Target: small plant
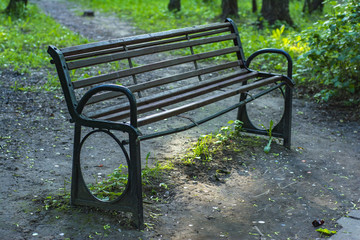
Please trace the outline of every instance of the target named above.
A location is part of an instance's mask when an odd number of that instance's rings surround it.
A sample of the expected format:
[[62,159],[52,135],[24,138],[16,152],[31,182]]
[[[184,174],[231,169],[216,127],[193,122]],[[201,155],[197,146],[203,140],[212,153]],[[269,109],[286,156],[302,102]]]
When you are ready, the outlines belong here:
[[242,122],[238,120],[232,120],[228,122],[229,126],[225,126],[221,127],[218,133],[214,134],[202,135],[190,150],[190,151],[183,159],[183,164],[188,165],[196,163],[194,160],[199,160],[204,164],[212,160],[212,155],[218,150],[222,148],[224,144],[240,136],[240,133],[242,129]]
[[[89,184],[88,187],[91,192],[98,198],[104,201],[109,201],[114,200],[120,196],[126,188],[128,181],[128,167],[121,164],[118,168],[117,168],[103,180],[94,184]],[[153,186],[157,185],[156,182],[161,182],[158,187],[166,189],[168,186],[164,183],[160,181],[164,170],[172,169],[172,164],[163,164],[156,162],[154,167],[148,167],[148,159],[151,153],[148,153],[146,157],[146,164],[142,172],[142,181],[143,185],[148,186]]]
[[243,129],[242,130],[243,124],[243,122],[239,120],[234,120],[236,121],[230,121],[227,123],[234,126],[233,132],[232,130],[231,135],[231,137],[236,137],[240,136],[241,133]]
[[148,160],[150,156],[150,152],[149,152],[146,157],[146,163],[144,168],[142,171],[142,179],[143,185],[149,185],[156,186],[155,182],[159,182],[159,187],[167,188],[167,185],[163,182],[161,182],[161,178],[164,172],[164,171],[173,169],[173,165],[170,163],[163,164],[158,161],[155,162],[155,166],[153,167],[149,167],[148,162]]
[[193,150],[194,158],[205,162],[207,161],[211,161],[212,157],[212,155],[210,149],[209,150],[210,144],[213,140],[213,135],[211,134],[208,135],[202,135],[199,139],[195,145],[192,150]]
[[[266,130],[268,134],[269,138],[268,144],[264,147],[264,151],[265,153],[269,153],[271,149],[271,144],[273,139],[272,135],[273,125],[273,123],[274,125],[273,120],[270,121],[269,129]],[[263,127],[265,128],[264,124]]]
[[120,196],[125,189],[127,184],[128,180],[127,166],[121,165],[112,172],[114,173],[109,174],[107,178],[101,181],[94,184],[89,184],[88,187],[91,192],[98,198],[104,201],[110,201],[115,199]]

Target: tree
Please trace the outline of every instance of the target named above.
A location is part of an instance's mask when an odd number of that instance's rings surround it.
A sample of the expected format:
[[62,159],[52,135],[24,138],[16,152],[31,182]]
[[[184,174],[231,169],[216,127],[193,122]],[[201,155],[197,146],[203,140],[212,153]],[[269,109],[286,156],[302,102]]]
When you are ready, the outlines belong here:
[[262,6],[261,13],[265,20],[267,20],[270,24],[274,24],[276,20],[284,21],[288,23],[289,25],[293,25],[293,22],[290,16],[289,7],[289,0],[263,0],[262,2]]
[[222,0],[222,11],[221,18],[233,17],[237,18],[239,17],[238,12],[238,7],[237,0]]
[[5,10],[6,13],[9,14],[19,15],[23,12],[26,7],[28,1],[26,0],[10,0],[10,1],[6,9]]
[[252,0],[252,11],[253,13],[257,12],[257,4],[256,0]]
[[181,1],[179,0],[170,0],[169,4],[168,5],[168,9],[169,11],[173,11],[177,12],[181,10]]
[[303,12],[308,12],[310,14],[318,9],[321,13],[323,10],[324,3],[323,0],[306,0],[304,1]]

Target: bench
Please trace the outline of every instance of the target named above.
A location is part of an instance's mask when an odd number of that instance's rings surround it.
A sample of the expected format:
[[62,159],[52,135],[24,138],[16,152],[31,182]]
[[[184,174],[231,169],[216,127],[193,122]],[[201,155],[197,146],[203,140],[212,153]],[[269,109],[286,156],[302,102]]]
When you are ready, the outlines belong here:
[[[238,108],[237,118],[244,123],[243,128],[247,132],[267,135],[266,130],[257,128],[251,123],[246,110],[246,104],[277,89],[281,89],[284,99],[284,112],[280,121],[273,129],[272,136],[284,139],[284,146],[290,147],[291,129],[292,88],[294,84],[292,77],[292,60],[287,52],[276,49],[264,49],[256,52],[246,59],[243,50],[237,27],[231,19],[227,19],[225,22],[141,35],[68,47],[60,49],[54,46],[49,46],[48,51],[52,58],[51,62],[55,64],[71,119],[75,126],[71,196],[71,204],[93,206],[108,209],[115,209],[132,213],[138,227],[143,228],[143,216],[140,147],[141,141],[186,130]],[[127,187],[120,197],[113,201],[101,201],[90,192],[85,183],[81,170],[80,155],[82,144],[87,136],[81,137],[82,128],[91,128],[95,131],[103,131],[114,137],[110,132],[119,131],[125,133],[126,140],[115,139],[125,152],[123,145],[127,145],[128,180]],[[249,69],[251,61],[259,55],[264,53],[279,54],[287,58],[287,76],[283,75],[257,71]],[[182,117],[186,123],[156,132],[144,133],[142,127],[165,121],[178,116]],[[201,111],[210,104],[216,104],[220,110],[199,120],[195,120],[182,114]],[[235,96],[239,98],[229,106],[219,103]],[[249,93],[256,89],[256,94]],[[166,126],[170,124],[159,124]]]

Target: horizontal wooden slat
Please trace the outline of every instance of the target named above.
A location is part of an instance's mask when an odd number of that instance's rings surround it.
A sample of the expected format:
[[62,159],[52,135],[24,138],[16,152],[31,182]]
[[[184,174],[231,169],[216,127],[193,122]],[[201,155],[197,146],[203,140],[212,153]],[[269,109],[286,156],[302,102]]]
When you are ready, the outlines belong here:
[[160,45],[188,40],[214,35],[215,35],[226,32],[230,32],[229,29],[230,28],[221,28],[223,29],[218,29],[204,32],[191,34],[187,35],[186,34],[182,36],[165,39],[161,40],[146,42],[138,44],[132,45],[127,45],[127,48],[130,50],[147,47],[152,46]]
[[202,100],[187,104],[180,107],[175,108],[159,113],[148,116],[138,119],[138,126],[142,126],[154,122],[178,115],[185,112],[196,109],[227,98],[233,96],[237,95],[241,93],[273,83],[280,80],[283,76],[276,76],[269,78],[242,86],[236,89],[232,90],[203,99]]
[[[258,72],[251,72],[244,70],[245,71],[237,72],[234,74],[229,74],[213,78],[213,79],[195,83],[189,86],[185,86],[180,88],[168,91],[164,94],[160,94],[139,99],[137,103],[138,107],[150,104],[164,100],[170,98],[174,96],[179,96],[195,90],[208,87],[222,82],[231,79],[235,79],[238,81],[242,81],[248,79],[257,77]],[[129,104],[123,104],[118,106],[93,114],[92,117],[97,118],[127,110],[129,109]]]
[[[146,105],[138,105],[138,113],[143,113],[165,107],[170,105],[188,100],[192,98],[198,97],[202,95],[210,93],[217,90],[220,90],[225,87],[236,84],[240,83],[249,79],[257,77],[257,72],[251,72],[246,74],[239,76],[215,82],[211,84],[197,86],[181,91],[160,97],[154,98],[142,103],[146,103]],[[125,118],[129,115],[129,110],[124,108],[125,109],[117,109],[118,112],[114,114],[104,116],[106,120],[112,120],[114,121]]]
[[[200,69],[176,75],[169,77],[162,78],[147,82],[141,83],[128,87],[131,92],[137,92],[145,90],[150,88],[159,86],[186,79],[197,76],[211,73],[239,66],[242,64],[238,61],[233,61],[235,62],[231,62],[210,67]],[[87,104],[91,104],[99,102],[121,96],[122,94],[118,92],[108,92],[94,96],[89,100]],[[224,79],[225,77],[220,78]]]
[[[224,28],[222,29],[218,29],[201,33],[181,36],[179,37],[166,39],[162,40],[145,42],[139,44],[127,45],[127,50],[131,50],[143,48],[151,46],[163,45],[164,44],[183,41],[186,40],[194,39],[218,34],[226,32],[229,32],[229,28]],[[88,52],[75,55],[70,55],[65,57],[66,61],[70,61],[85,58],[99,56],[114,53],[125,51],[125,46],[120,46],[122,47],[109,48],[104,50],[94,51],[90,51]]]
[[71,62],[67,63],[69,70],[105,63],[120,60],[125,59],[157,53],[167,51],[190,47],[224,41],[231,40],[235,38],[235,34],[230,34],[226,35],[220,36],[205,38],[207,39],[200,39],[164,45],[143,48],[114,54],[87,59]]
[[135,44],[144,42],[160,40],[161,39],[175,37],[186,34],[198,33],[203,31],[203,32],[226,27],[230,27],[230,23],[226,22],[227,23],[216,23],[207,25],[197,26],[180,29],[171,30],[157,33],[146,34],[118,39],[97,42],[75,46],[61,49],[62,53],[66,56],[79,54],[91,51],[96,51],[105,49],[110,48],[114,48],[122,46],[127,45]]
[[170,60],[161,61],[156,63],[145,65],[133,68],[112,73],[98,76],[73,82],[74,87],[75,89],[90,86],[96,84],[129,76],[150,71],[163,68],[169,67],[194,61],[213,57],[217,56],[224,55],[238,51],[240,49],[236,46],[234,47],[224,48],[224,49],[197,54],[178,58]]
[[121,52],[125,51],[125,49],[122,45],[121,47],[105,49],[106,50],[95,51],[83,53],[82,54],[72,55],[65,57],[66,62],[67,61],[71,61],[81,59],[98,56],[114,53]]

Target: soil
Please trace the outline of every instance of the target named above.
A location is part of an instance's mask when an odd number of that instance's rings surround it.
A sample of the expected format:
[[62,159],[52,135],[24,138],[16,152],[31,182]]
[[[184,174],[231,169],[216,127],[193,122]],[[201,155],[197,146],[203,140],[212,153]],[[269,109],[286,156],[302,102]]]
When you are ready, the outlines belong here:
[[[285,149],[280,143],[273,143],[270,154],[262,152],[267,139],[251,137],[251,143],[242,143],[247,147],[239,153],[225,153],[218,159],[213,159],[219,164],[217,170],[209,165],[193,167],[176,164],[197,137],[216,131],[236,116],[236,112],[231,112],[215,120],[185,132],[142,142],[142,159],[145,166],[145,156],[150,152],[149,163],[173,161],[176,166],[163,177],[168,188],[157,193],[158,201],[146,201],[144,210],[146,227],[144,231],[137,231],[126,216],[89,208],[69,207],[54,207],[57,201],[61,202],[61,192],[69,190],[70,183],[73,127],[69,122],[66,107],[60,90],[53,92],[29,92],[16,90],[13,86],[17,83],[33,85],[45,83],[47,74],[39,70],[34,70],[31,75],[17,73],[9,69],[0,69],[0,119],[1,123],[0,134],[0,180],[2,184],[0,198],[0,235],[2,239],[200,239],[314,239],[321,238],[311,223],[316,219],[324,219],[324,228],[339,229],[335,222],[360,203],[359,175],[360,163],[360,137],[359,110],[320,105],[300,97],[294,98],[292,140],[292,149]],[[95,17],[82,17],[78,13],[87,10],[73,3],[63,1],[34,0],[44,11],[65,26],[89,38],[97,40],[132,35],[139,32],[127,22],[123,22],[115,16],[95,12]],[[280,115],[279,99],[268,95],[265,99],[252,103],[250,115],[263,123]],[[103,149],[93,149],[91,154],[99,155]]]

